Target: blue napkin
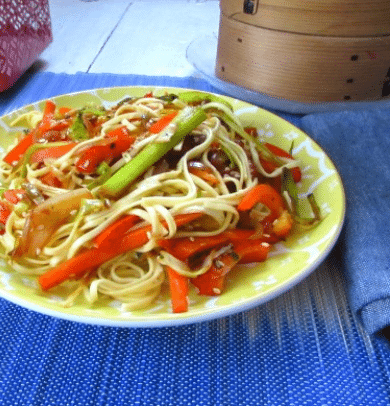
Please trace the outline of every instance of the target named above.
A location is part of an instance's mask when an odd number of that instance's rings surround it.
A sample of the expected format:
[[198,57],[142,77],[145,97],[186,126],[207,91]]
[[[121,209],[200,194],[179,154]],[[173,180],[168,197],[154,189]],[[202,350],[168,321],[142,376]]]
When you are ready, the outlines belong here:
[[344,184],[347,203],[346,222],[337,249],[347,282],[347,288],[352,310],[356,312],[368,332],[373,333],[390,325],[390,111],[376,110],[314,114],[303,117],[301,122],[304,130],[323,147],[338,168]]

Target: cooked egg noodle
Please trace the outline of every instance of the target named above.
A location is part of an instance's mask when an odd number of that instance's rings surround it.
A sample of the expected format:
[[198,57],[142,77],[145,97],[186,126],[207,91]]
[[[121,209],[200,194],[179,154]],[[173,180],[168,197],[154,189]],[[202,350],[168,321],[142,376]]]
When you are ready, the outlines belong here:
[[[206,272],[219,252],[211,252],[199,269],[192,270],[165,251],[159,251],[158,240],[162,238],[216,235],[227,229],[235,227],[239,219],[236,207],[242,198],[258,181],[251,176],[249,159],[243,148],[235,142],[235,133],[223,126],[217,114],[213,113],[192,134],[203,136],[203,142],[183,154],[175,169],[154,175],[153,168],[133,185],[126,195],[95,212],[75,215],[55,232],[48,244],[34,257],[8,258],[13,268],[22,274],[39,275],[83,251],[93,246],[93,239],[109,226],[125,215],[137,215],[141,220],[133,229],[150,224],[151,230],[148,243],[134,251],[121,255],[102,265],[89,277],[80,281],[74,292],[63,305],[70,306],[80,292],[89,302],[94,303],[103,295],[119,301],[123,310],[129,311],[146,307],[157,298],[165,279],[164,267],[169,265],[181,274],[192,277]],[[103,124],[99,137],[81,142],[69,152],[57,159],[48,159],[43,167],[38,168],[37,164],[27,165],[27,179],[22,181],[18,172],[5,163],[0,163],[0,175],[10,187],[19,186],[26,181],[36,186],[46,197],[54,196],[76,188],[87,187],[93,176],[80,176],[75,167],[80,152],[103,139],[106,133],[120,126],[126,126],[129,131],[135,131],[147,117],[151,120],[158,119],[165,106],[164,102],[155,98],[141,98],[122,105],[115,112],[114,116]],[[211,230],[191,230],[185,227],[178,231],[174,219],[176,215],[200,211],[204,213],[215,227]],[[208,158],[209,149],[213,142],[219,142],[222,148],[227,150],[235,170],[234,175],[222,175],[212,164]],[[22,233],[24,222],[23,217],[12,214],[7,223],[4,235],[0,236],[0,242],[7,252],[11,252]],[[138,141],[112,166],[117,170],[134,156],[145,145],[151,142],[156,136],[146,134],[140,136]],[[190,160],[198,160],[209,169],[219,182],[214,187],[189,171]],[[39,178],[51,171],[66,185],[66,189],[49,186],[43,183]],[[261,167],[256,150],[250,145],[251,155],[257,167]],[[206,109],[218,108],[227,111],[226,107],[211,102]],[[235,185],[235,192],[229,192],[228,183]]]

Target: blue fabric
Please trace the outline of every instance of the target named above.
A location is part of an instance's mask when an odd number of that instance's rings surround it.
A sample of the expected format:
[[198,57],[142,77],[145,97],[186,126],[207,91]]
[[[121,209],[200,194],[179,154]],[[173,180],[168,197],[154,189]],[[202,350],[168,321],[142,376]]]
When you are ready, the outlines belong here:
[[344,112],[310,115],[302,119],[303,129],[317,141],[328,153],[338,168],[344,183],[347,200],[347,213],[343,236],[340,240],[340,256],[347,281],[348,293],[352,309],[359,314],[367,330],[372,333],[390,324],[390,153],[390,111],[377,109],[372,111]]
[[[137,329],[91,326],[42,315],[0,299],[0,405],[373,405],[390,405],[390,345],[382,335],[370,336],[355,318],[344,290],[345,278],[341,271],[343,246],[338,245],[319,269],[298,286],[281,296],[250,311],[209,322],[179,327],[152,329]],[[208,83],[198,78],[156,78],[120,75],[89,74],[63,75],[30,71],[11,90],[0,94],[0,112],[8,112],[25,104],[63,93],[105,86],[136,85],[148,85],[177,86],[214,91]],[[300,126],[302,117],[280,114]],[[322,141],[326,137],[321,134],[317,137]]]

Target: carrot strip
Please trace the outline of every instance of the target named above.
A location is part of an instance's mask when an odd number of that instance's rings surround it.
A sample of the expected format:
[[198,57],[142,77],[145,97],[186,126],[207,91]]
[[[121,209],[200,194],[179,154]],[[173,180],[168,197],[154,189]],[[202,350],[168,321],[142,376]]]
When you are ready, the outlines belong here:
[[117,137],[122,138],[125,136],[129,137],[130,135],[130,133],[127,127],[126,126],[123,126],[119,127],[106,133],[105,137],[107,138],[111,138],[111,137],[115,138]]
[[[116,257],[121,254],[134,250],[146,244],[149,240],[148,234],[151,232],[151,225],[146,226],[135,230],[122,237],[118,238],[113,245],[104,245],[100,248],[96,248],[88,249],[83,252],[59,265],[59,266],[45,273],[38,278],[38,282],[43,290],[47,290],[56,286],[69,279],[79,279],[85,275],[85,273]],[[190,222],[202,216],[202,213],[195,213],[179,215],[175,216],[175,220],[177,227]]]
[[163,130],[177,115],[179,111],[175,111],[166,115],[161,118],[156,122],[149,128],[149,132],[156,134]]
[[49,130],[50,130],[51,127],[53,123],[56,106],[55,103],[50,100],[47,100],[45,106],[43,113],[43,117],[41,122],[38,127],[39,131],[41,134]]
[[166,267],[170,289],[172,309],[174,313],[180,313],[188,311],[188,305],[189,283],[189,278],[180,274],[170,267]]
[[33,132],[31,132],[25,136],[13,149],[11,149],[3,159],[3,161],[13,166],[17,165],[24,154],[27,150],[34,142],[34,136]]
[[202,179],[211,185],[214,186],[219,184],[219,180],[206,166],[207,170],[198,168],[190,167],[189,170],[190,173]]
[[94,247],[98,248],[104,245],[110,245],[113,241],[118,239],[118,236],[122,236],[141,219],[135,215],[128,215],[115,222],[109,226],[97,236],[94,239]]
[[70,122],[63,120],[55,120],[56,105],[52,100],[47,100],[45,106],[43,113],[43,117],[38,127],[38,133],[42,135],[47,132],[52,130],[55,131],[60,131],[65,129],[69,127]]

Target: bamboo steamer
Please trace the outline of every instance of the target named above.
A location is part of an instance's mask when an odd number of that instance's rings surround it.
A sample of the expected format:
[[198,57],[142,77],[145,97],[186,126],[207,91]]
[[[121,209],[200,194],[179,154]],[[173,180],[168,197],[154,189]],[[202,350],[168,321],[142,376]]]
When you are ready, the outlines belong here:
[[[366,35],[355,35],[345,36],[339,34],[344,30],[337,31],[338,35],[314,35],[313,30],[305,32],[278,30],[258,25],[260,20],[253,24],[242,18],[237,18],[239,13],[237,4],[241,4],[241,15],[243,8],[243,0],[220,0],[221,11],[215,74],[221,79],[232,83],[267,95],[300,102],[320,102],[377,100],[389,97],[390,93],[390,20],[378,30],[379,25],[373,26],[371,33],[365,30]],[[333,0],[289,0],[289,8],[294,9],[305,7],[310,11],[326,10],[337,3]],[[359,4],[361,11],[371,15],[367,3],[381,5],[383,10],[388,10],[390,1],[380,1],[342,0],[338,8],[344,8]],[[275,8],[284,5],[287,1],[277,0],[262,0],[256,6],[258,11],[250,17],[258,14],[262,6],[271,6]],[[304,30],[306,24],[301,24],[300,31]]]
[[[329,36],[370,36],[385,35],[390,33],[390,0],[270,0],[220,0],[221,13],[233,19],[256,26],[284,31]],[[253,13],[245,13],[244,3],[252,5]]]

